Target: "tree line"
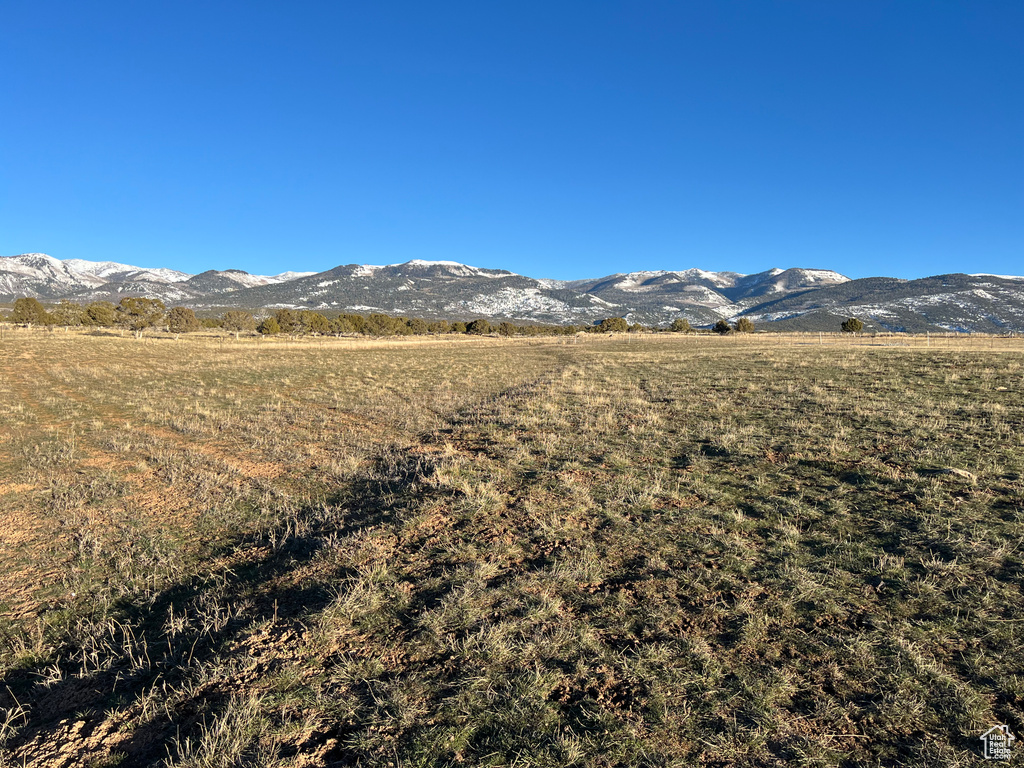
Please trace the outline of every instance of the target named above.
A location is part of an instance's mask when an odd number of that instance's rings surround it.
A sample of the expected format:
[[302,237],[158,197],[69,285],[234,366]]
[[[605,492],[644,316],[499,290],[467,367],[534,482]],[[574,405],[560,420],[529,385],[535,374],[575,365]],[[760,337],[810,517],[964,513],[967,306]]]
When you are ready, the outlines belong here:
[[[115,327],[129,330],[139,335],[146,329],[161,328],[176,334],[219,328],[239,335],[245,333],[325,336],[341,335],[391,336],[456,334],[509,336],[572,335],[582,332],[593,333],[659,332],[692,333],[697,332],[686,319],[678,318],[666,327],[631,324],[622,317],[606,318],[590,325],[516,324],[506,321],[493,323],[483,318],[465,322],[401,317],[378,313],[367,315],[341,313],[330,317],[314,310],[278,309],[271,314],[258,316],[243,310],[229,310],[218,316],[198,317],[192,309],[179,306],[168,309],[160,299],[125,297],[116,305],[108,301],[97,301],[82,305],[65,299],[49,309],[36,298],[25,297],[15,300],[12,311],[3,319],[21,325]],[[740,317],[732,325],[722,318],[709,329],[716,334],[751,333],[756,329],[750,318]],[[840,323],[843,333],[861,333],[864,327],[860,319],[850,318]]]
[[[493,322],[483,318],[467,321],[426,320],[376,313],[368,315],[345,313],[329,316],[315,311],[283,308],[259,317],[245,310],[229,310],[218,316],[200,317],[190,308],[178,306],[168,309],[159,299],[124,297],[116,305],[108,301],[97,301],[82,305],[65,299],[48,308],[36,298],[18,298],[5,320],[22,325],[108,327],[129,330],[139,335],[147,329],[164,329],[175,334],[218,328],[240,335],[246,333],[322,336],[341,335],[390,336],[456,334],[515,336],[553,335],[571,335],[581,332],[650,332],[664,329],[629,323],[623,318],[608,318],[592,325],[516,324],[507,321]],[[691,330],[687,322],[682,329],[676,321],[671,330]]]

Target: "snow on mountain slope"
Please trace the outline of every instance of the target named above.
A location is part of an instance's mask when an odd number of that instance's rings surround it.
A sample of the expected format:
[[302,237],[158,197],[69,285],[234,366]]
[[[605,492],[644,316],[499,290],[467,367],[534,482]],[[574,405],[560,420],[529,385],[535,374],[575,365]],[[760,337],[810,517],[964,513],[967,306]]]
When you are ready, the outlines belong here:
[[97,262],[78,259],[69,259],[62,262],[77,273],[97,277],[109,282],[116,282],[141,279],[159,281],[171,283],[184,281],[193,276],[176,270],[164,268],[147,268],[107,261],[103,262]]
[[501,288],[492,293],[479,294],[469,299],[450,303],[444,307],[446,311],[458,315],[475,315],[529,319],[537,316],[554,317],[569,319],[577,317],[581,314],[565,302],[542,294],[539,289]]
[[81,275],[61,261],[44,253],[30,253],[13,256],[3,257],[0,261],[0,269],[36,279],[48,279],[66,282],[80,282],[85,275]]
[[356,265],[355,269],[351,272],[353,277],[367,277],[371,276],[385,267],[378,265]]
[[217,272],[218,274],[236,283],[242,287],[249,288],[257,286],[272,284],[274,282],[271,278],[264,276],[251,274],[241,270],[230,269]]
[[415,260],[391,265],[346,264],[318,273],[289,271],[274,275],[255,275],[236,269],[210,270],[193,276],[174,270],[77,259],[62,261],[45,254],[32,253],[0,258],[0,301],[7,303],[20,296],[34,296],[50,303],[66,298],[79,302],[102,300],[118,301],[125,296],[147,296],[193,307],[259,309],[282,306],[355,312],[380,311],[412,317],[459,319],[483,317],[554,323],[587,323],[617,315],[645,324],[665,324],[682,317],[696,326],[708,326],[721,318],[748,317],[760,326],[771,323],[777,328],[830,329],[844,317],[859,316],[874,327],[898,330],[949,329],[994,332],[1024,330],[1024,277],[952,274],[909,281],[883,277],[852,280],[832,270],[807,268],[773,269],[751,275],[698,269],[635,271],[586,280],[535,279],[504,270],[476,267],[452,261]]
[[560,289],[569,287],[571,281],[557,279],[539,278],[537,280],[538,285],[544,288],[551,289]]
[[1000,332],[1024,330],[1024,286],[1017,280],[998,277],[949,274],[907,281],[890,278],[864,278],[791,294],[750,308],[743,314],[756,323],[785,323],[782,327],[831,328],[842,318],[854,317],[888,330],[922,332],[926,330],[947,329],[962,332]]
[[834,271],[817,269],[797,269],[796,271],[802,274],[808,282],[820,282],[839,283],[849,281],[849,278]]
[[657,291],[666,285],[701,284],[714,288],[734,286],[736,278],[743,276],[728,272],[718,273],[692,268],[687,270],[677,271],[667,270],[639,271],[620,273],[597,279],[571,281],[568,285],[575,288],[583,288],[589,291],[615,290],[639,293]]
[[279,283],[286,282],[303,277],[306,277],[317,273],[311,271],[307,272],[286,271],[276,275],[270,276],[260,276],[269,283]]
[[518,275],[504,270],[498,270],[476,267],[452,261],[432,261],[416,259],[404,263],[387,265],[383,269],[412,276],[418,276],[425,275],[443,277],[487,278],[491,279]]
[[[444,260],[430,260],[415,259],[405,262],[387,265],[390,266],[401,266],[405,265],[412,266],[434,266],[438,265],[460,267],[466,267],[468,266],[459,262]],[[476,269],[471,267],[470,267],[470,269]]]
[[744,276],[740,274],[732,272],[718,272],[708,271],[696,268],[687,269],[687,270],[672,272],[676,275],[685,280],[701,280],[709,282],[718,287],[728,287],[734,285],[737,279]]
[[103,280],[94,276],[79,274],[58,260],[46,254],[38,253],[31,253],[0,258],[0,296],[14,296],[19,295],[39,297],[52,297],[65,295],[102,284]]
[[217,273],[235,282],[242,287],[249,288],[264,285],[278,284],[317,274],[316,272],[304,272],[288,271],[273,276],[251,274],[241,270],[228,269]]

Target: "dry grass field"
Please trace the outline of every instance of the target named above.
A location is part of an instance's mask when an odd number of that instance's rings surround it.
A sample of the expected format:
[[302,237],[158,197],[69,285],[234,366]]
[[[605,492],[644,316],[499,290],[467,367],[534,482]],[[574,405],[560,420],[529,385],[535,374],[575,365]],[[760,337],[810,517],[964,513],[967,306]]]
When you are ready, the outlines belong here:
[[7,329],[0,351],[0,766],[963,766],[983,764],[978,735],[998,722],[1024,737],[1024,342],[1017,340],[617,337],[566,339],[283,340],[135,338]]

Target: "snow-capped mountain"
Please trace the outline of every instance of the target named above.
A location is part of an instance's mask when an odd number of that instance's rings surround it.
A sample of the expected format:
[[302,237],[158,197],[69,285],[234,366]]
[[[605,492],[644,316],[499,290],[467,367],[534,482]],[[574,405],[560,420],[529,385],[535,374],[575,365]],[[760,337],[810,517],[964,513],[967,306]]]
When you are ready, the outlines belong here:
[[285,282],[302,277],[305,277],[316,273],[312,271],[305,272],[288,271],[272,276],[264,276],[268,283],[276,283]]
[[778,297],[751,308],[743,313],[756,324],[771,323],[780,329],[795,328],[806,330],[834,330],[838,319],[857,316],[869,327],[898,331],[1013,332],[1024,332],[1024,278],[1011,276],[950,274],[911,280],[900,280],[892,278],[866,278],[820,289]]
[[88,275],[101,279],[105,282],[125,282],[137,280],[143,280],[159,282],[181,282],[190,278],[189,274],[165,268],[142,268],[109,261],[101,262],[96,262],[79,259],[69,259],[62,261],[64,265],[81,275]]
[[541,281],[507,271],[475,267],[455,262],[414,260],[403,264],[389,265],[350,264],[276,285],[263,286],[203,300],[205,305],[252,307],[289,307],[370,313],[406,314],[422,317],[513,317],[545,322],[589,322],[597,313],[607,317],[607,310],[589,312],[596,303],[576,292],[547,288]]
[[787,270],[775,269],[750,275],[728,272],[714,272],[698,269],[678,271],[646,271],[612,275],[594,280],[573,281],[566,286],[596,296],[615,306],[627,306],[640,316],[659,316],[675,312],[693,322],[704,324],[712,323],[723,317],[730,317],[760,303],[770,296],[776,297],[796,292],[845,282],[850,279],[834,271],[796,268]]
[[0,296],[26,295],[42,298],[57,298],[100,285],[106,282],[101,278],[87,274],[77,272],[65,263],[46,254],[38,253],[30,253],[4,258],[0,261]]
[[899,330],[1024,331],[1024,277],[958,274],[911,280],[872,278],[853,280],[829,269],[773,269],[751,275],[695,269],[629,272],[575,281],[531,278],[505,270],[482,268],[451,261],[414,260],[392,265],[347,264],[319,273],[287,271],[273,276],[255,275],[239,270],[210,270],[194,275],[163,268],[144,268],[112,262],[61,261],[41,253],[0,258],[0,301],[9,302],[19,296],[34,296],[48,302],[66,298],[81,302],[144,295],[170,303],[214,310],[232,307],[254,310],[283,307],[452,319],[483,317],[528,322],[588,324],[613,315],[644,324],[665,324],[682,317],[697,326],[708,326],[723,318],[749,317],[759,326],[813,330],[834,330],[843,318],[857,316],[870,328]]
[[79,301],[108,300],[118,301],[122,296],[144,295],[174,303],[187,303],[205,296],[264,285],[277,284],[313,274],[309,272],[286,272],[273,276],[252,275],[240,270],[210,271],[194,275],[166,268],[148,268],[107,261],[98,262],[79,259],[59,260],[45,254],[31,253],[8,257],[0,257],[0,300],[9,301],[19,296],[29,296],[45,299],[69,298]]
[[733,272],[712,272],[699,269],[690,269],[682,271],[644,271],[613,275],[595,280],[575,281],[567,285],[574,288],[595,292],[615,290],[637,293],[656,293],[700,287],[707,288],[733,299],[768,293],[782,292],[847,282],[848,278],[836,272],[828,270],[794,268],[786,270],[774,269],[751,275],[745,275]]

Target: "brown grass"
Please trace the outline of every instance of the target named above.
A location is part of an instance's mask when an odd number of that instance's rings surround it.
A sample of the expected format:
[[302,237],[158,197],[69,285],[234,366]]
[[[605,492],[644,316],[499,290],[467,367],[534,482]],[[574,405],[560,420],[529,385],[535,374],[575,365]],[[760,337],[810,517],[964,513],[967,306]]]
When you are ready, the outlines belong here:
[[1021,339],[897,339],[801,336],[656,337],[508,340],[170,340],[21,332],[7,335],[0,349],[0,417],[7,426],[0,444],[0,607],[4,613],[0,733],[14,765],[778,765],[970,765],[979,762],[977,734],[999,721],[1024,732],[1020,657],[1024,464]]

